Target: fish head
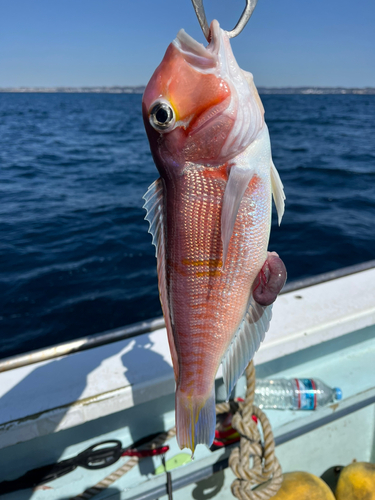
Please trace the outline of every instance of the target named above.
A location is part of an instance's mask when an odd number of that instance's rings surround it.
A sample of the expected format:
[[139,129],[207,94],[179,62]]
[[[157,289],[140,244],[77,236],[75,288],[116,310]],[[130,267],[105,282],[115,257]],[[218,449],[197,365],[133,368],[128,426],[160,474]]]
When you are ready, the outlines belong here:
[[209,166],[219,166],[233,158],[250,145],[264,125],[264,111],[250,73],[246,73],[240,69],[233,55],[228,37],[215,19],[210,26],[211,40],[206,48],[187,34],[184,30],[180,30],[176,38],[169,46],[162,61],[151,78],[144,92],[142,105],[144,122],[154,160],[161,174],[167,169],[180,169],[191,163]]

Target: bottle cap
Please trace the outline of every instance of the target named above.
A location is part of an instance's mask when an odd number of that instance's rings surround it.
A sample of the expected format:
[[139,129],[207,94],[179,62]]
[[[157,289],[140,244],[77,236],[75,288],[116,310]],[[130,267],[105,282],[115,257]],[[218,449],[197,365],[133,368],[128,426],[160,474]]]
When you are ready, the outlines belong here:
[[335,387],[334,389],[335,393],[335,399],[339,401],[342,399],[342,392],[340,388]]

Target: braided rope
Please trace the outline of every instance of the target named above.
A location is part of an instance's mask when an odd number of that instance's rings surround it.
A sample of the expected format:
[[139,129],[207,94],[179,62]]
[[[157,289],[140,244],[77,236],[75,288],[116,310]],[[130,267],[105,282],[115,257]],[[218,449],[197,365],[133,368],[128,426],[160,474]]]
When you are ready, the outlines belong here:
[[[244,403],[239,405],[239,411],[233,416],[232,425],[241,435],[240,446],[232,450],[229,460],[229,464],[237,479],[231,484],[232,493],[238,500],[268,500],[274,496],[280,488],[282,483],[282,473],[280,465],[275,455],[275,444],[271,426],[267,417],[263,411],[253,404],[255,393],[255,368],[252,360],[246,368],[247,388]],[[257,425],[252,419],[252,415],[256,416],[262,428],[263,440],[263,447],[260,433]]]

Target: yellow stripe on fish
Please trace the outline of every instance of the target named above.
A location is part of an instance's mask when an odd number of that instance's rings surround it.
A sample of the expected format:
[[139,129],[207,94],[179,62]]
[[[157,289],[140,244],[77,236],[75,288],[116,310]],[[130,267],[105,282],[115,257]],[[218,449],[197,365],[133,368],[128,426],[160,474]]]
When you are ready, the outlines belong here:
[[188,266],[190,265],[195,266],[208,266],[218,268],[222,267],[222,260],[218,259],[216,259],[196,260],[196,261],[188,259],[182,259],[182,264]]

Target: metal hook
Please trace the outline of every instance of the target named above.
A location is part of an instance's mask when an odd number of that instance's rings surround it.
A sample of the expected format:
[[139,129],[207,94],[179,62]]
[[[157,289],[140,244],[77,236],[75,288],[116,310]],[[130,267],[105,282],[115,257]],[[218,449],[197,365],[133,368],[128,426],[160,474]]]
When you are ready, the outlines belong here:
[[[230,31],[226,31],[229,38],[233,38],[239,35],[242,31],[249,20],[256,6],[258,0],[246,0],[246,6],[239,20],[234,29]],[[192,0],[193,6],[197,16],[200,25],[204,35],[208,42],[210,40],[210,31],[205,12],[203,4],[203,0]]]

